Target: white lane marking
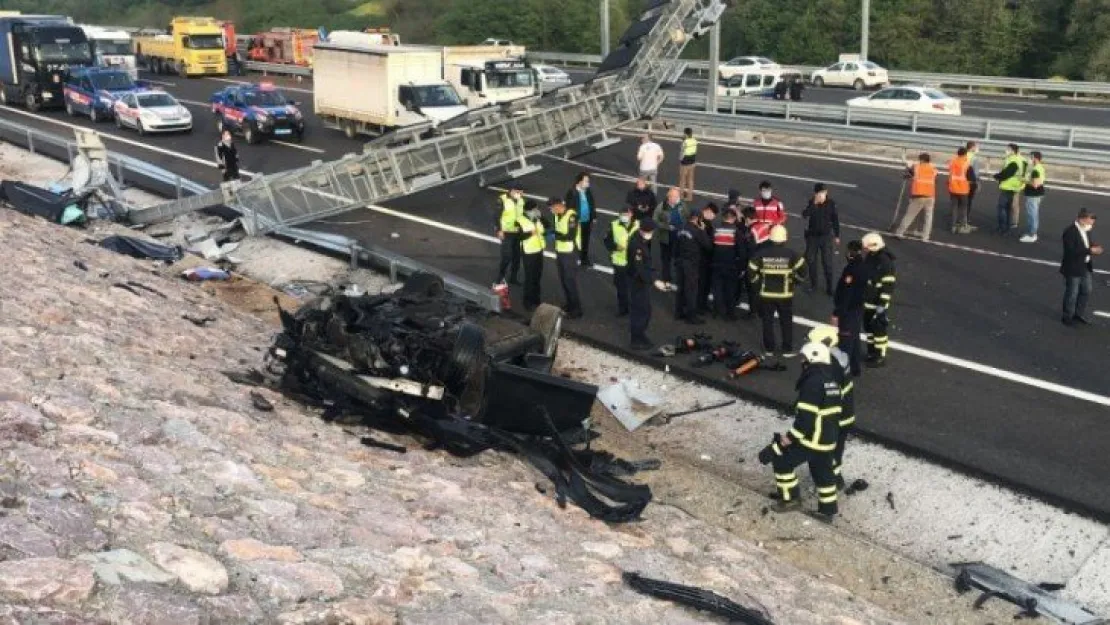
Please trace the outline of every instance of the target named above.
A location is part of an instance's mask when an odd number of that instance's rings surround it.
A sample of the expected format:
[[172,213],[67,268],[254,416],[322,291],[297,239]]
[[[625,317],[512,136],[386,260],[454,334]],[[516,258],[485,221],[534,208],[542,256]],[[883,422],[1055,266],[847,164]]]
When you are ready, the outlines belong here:
[[[321,154],[326,152],[325,150],[308,146],[292,143],[271,138],[268,142],[284,146],[309,152]],[[179,102],[189,105],[208,109],[209,111],[211,109],[211,105],[207,103],[196,101],[177,98]]]
[[[248,80],[236,80],[224,78],[206,77],[207,80],[233,84],[243,84],[247,83],[252,84],[258,84]],[[315,93],[311,90],[293,87],[288,87],[274,83],[277,88],[282,90],[310,94]]]
[[976,106],[963,106],[964,110],[992,111],[999,112],[1005,112],[1021,114],[1027,114],[1027,111],[1018,109],[994,107]]
[[820,179],[793,175],[776,172],[772,172],[734,167],[712,163],[706,163],[698,162],[696,166],[707,168],[766,176],[783,179],[788,179],[806,182],[822,182],[828,186],[834,186],[848,188],[858,188],[857,184],[834,181],[828,181]]
[[[1007,381],[1032,387],[1041,390],[1088,402],[1110,407],[1110,397],[1055,383],[961,358],[895,341],[889,341],[890,348],[940,363],[970,370]],[[375,205],[368,205],[369,210],[476,239],[498,244],[501,242],[495,237],[482,234],[426,218]],[[794,321],[800,325],[810,328],[825,324],[794,315]],[[595,265],[591,269],[612,275],[612,267]],[[545,251],[545,257],[554,258],[556,254]]]
[[1110,312],[1096,311],[1093,313],[1097,316],[1098,316],[1106,318],[1110,318]]

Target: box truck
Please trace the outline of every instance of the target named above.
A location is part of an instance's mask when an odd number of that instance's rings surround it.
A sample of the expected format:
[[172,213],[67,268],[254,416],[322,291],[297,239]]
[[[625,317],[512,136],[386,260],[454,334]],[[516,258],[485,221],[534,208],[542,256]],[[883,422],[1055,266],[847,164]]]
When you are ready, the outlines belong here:
[[364,45],[334,42],[330,41],[317,44],[314,50],[313,73],[315,113],[326,126],[342,130],[350,139],[360,134],[378,136],[393,130],[429,121],[437,124],[465,113],[467,108],[453,87],[442,79],[443,48],[418,46]]
[[63,92],[66,72],[72,67],[88,66],[93,64],[92,51],[84,31],[73,24],[69,18],[61,16],[17,15],[0,16],[0,104],[9,105],[20,102],[33,112],[44,106],[60,107],[64,105]]
[[88,38],[96,65],[103,67],[108,67],[125,71],[130,75],[132,80],[138,80],[138,73],[131,35],[126,31],[86,25],[80,26]]
[[207,17],[175,17],[170,23],[168,33],[152,34],[141,32],[135,39],[135,51],[139,62],[156,74],[175,73],[184,77],[203,75],[227,75],[225,29],[222,23]]

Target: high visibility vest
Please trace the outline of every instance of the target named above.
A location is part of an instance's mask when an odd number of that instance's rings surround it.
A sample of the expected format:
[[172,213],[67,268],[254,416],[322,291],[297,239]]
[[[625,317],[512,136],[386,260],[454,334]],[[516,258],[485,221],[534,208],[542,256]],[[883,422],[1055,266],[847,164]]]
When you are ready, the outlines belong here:
[[682,143],[682,156],[696,156],[698,145],[697,140],[692,137],[686,137]]
[[529,255],[543,252],[546,244],[545,236],[545,227],[540,219],[532,220],[526,217],[522,217],[519,223],[522,231],[529,235],[521,241],[523,253]]
[[508,194],[502,194],[500,198],[502,205],[502,210],[500,218],[500,228],[503,232],[510,233],[515,233],[519,232],[519,222],[524,212],[524,202],[523,198],[514,201]]
[[930,163],[917,163],[913,169],[913,176],[910,193],[911,197],[935,197],[935,181],[937,174],[936,168]]
[[574,211],[567,210],[560,216],[556,216],[555,221],[555,230],[557,237],[555,245],[557,253],[573,253],[581,248],[581,232],[580,228],[575,228],[575,235],[573,240],[561,240],[560,237],[565,237],[569,232],[571,218],[575,217]]
[[612,237],[615,248],[611,253],[611,262],[614,267],[624,267],[628,265],[627,256],[627,248],[629,240],[632,234],[638,230],[639,226],[639,221],[633,220],[627,227],[618,220],[612,220]]
[[1025,177],[1025,181],[1027,184],[1032,181],[1034,172],[1036,173],[1038,178],[1043,186],[1046,182],[1046,172],[1042,163],[1038,163],[1029,169]]
[[968,195],[970,192],[970,183],[968,179],[968,171],[970,167],[970,162],[968,158],[964,157],[958,157],[949,162],[948,168],[949,173],[948,188],[949,193],[956,195]]
[[1011,154],[1006,157],[1003,163],[1003,170],[1015,163],[1018,167],[1017,173],[1007,179],[1000,181],[999,186],[1001,191],[1017,192],[1023,190],[1026,165],[1025,161],[1020,155]]

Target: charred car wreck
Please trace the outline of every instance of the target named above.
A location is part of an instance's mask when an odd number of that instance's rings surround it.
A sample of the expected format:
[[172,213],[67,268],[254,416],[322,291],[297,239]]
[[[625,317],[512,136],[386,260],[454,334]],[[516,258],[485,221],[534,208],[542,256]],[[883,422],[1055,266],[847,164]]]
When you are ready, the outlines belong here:
[[650,488],[616,479],[629,464],[589,448],[589,416],[598,387],[550,374],[561,330],[562,310],[545,304],[536,310],[528,326],[488,312],[444,291],[444,284],[436,275],[414,274],[396,293],[372,295],[350,291],[325,293],[293,312],[281,310],[283,331],[276,337],[266,356],[263,379],[287,394],[323,408],[326,419],[366,425],[379,430],[405,431],[428,441],[427,449],[442,448],[455,455],[470,456],[492,448],[518,453],[551,481],[560,506],[570,499],[594,517],[609,522],[635,521],[651,499]]

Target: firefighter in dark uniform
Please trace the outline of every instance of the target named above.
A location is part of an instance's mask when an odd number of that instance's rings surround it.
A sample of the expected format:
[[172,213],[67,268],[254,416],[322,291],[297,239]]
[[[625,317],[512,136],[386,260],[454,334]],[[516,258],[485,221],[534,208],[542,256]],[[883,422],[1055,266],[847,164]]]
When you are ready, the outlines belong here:
[[672,235],[676,240],[675,244],[677,290],[675,302],[675,319],[683,319],[692,324],[705,324],[704,319],[698,316],[699,280],[702,270],[703,258],[712,252],[712,242],[706,233],[701,212],[692,211],[682,229]]
[[713,248],[711,262],[711,274],[714,309],[714,316],[718,316],[730,321],[736,320],[736,291],[739,274],[737,260],[740,255],[739,250],[742,244],[737,226],[737,211],[727,208],[723,217],[723,223],[713,232]]
[[564,294],[565,301],[564,310],[568,319],[577,319],[583,316],[577,281],[577,271],[580,249],[580,235],[575,212],[567,209],[564,200],[557,198],[552,198],[547,202],[554,216],[555,245],[558,275]]
[[872,232],[865,235],[862,240],[868,279],[864,303],[864,331],[867,340],[868,356],[866,364],[870,367],[881,367],[885,365],[889,342],[888,329],[889,325],[888,312],[896,282],[895,257],[886,247],[880,234]]
[[651,349],[653,345],[646,334],[651,317],[651,290],[654,280],[651,262],[651,240],[654,235],[655,223],[648,219],[638,224],[638,228],[632,234],[628,244],[628,265],[630,312],[631,348],[641,350]]
[[759,453],[759,462],[772,465],[776,480],[777,490],[774,497],[780,501],[775,512],[795,509],[800,506],[800,493],[799,482],[795,469],[803,463],[808,463],[817,493],[819,513],[830,519],[838,512],[836,481],[832,462],[838,439],[838,422],[842,411],[841,387],[831,367],[831,355],[829,349],[821,343],[808,343],[802,347],[803,371],[796,385],[797,399],[794,405],[794,422],[788,433],[774,435],[771,444]]
[[610,253],[610,258],[613,270],[614,285],[616,289],[618,309],[617,316],[623,317],[629,314],[628,244],[632,234],[636,231],[638,224],[634,217],[635,209],[631,206],[626,206],[616,220],[612,221],[604,240],[605,247]]
[[853,377],[861,376],[860,337],[863,328],[864,308],[864,299],[867,287],[867,268],[864,262],[862,242],[854,240],[847,244],[847,264],[844,269],[835,289],[833,314],[831,323],[839,329],[839,348],[848,355],[850,363],[850,372]]
[[854,396],[854,381],[851,375],[849,356],[838,347],[839,333],[837,328],[827,325],[821,325],[812,329],[807,336],[808,343],[821,343],[830,349],[831,371],[841,385],[841,403],[842,411],[838,420],[838,437],[832,460],[833,470],[838,489],[843,489],[846,483],[842,475],[843,454],[848,437],[853,432],[856,419],[856,412]]
[[713,253],[712,246],[716,229],[715,223],[719,210],[717,204],[710,202],[702,210],[702,219],[703,229],[711,247],[702,254],[699,277],[698,288],[697,314],[706,314],[710,312],[709,305],[709,296],[711,292],[712,284]]
[[793,303],[796,284],[805,277],[805,260],[799,253],[787,247],[788,233],[784,226],[776,225],[771,229],[770,238],[771,245],[758,249],[748,264],[749,278],[753,286],[758,289],[759,301],[759,314],[762,320],[764,356],[773,360],[775,352],[774,317],[778,314],[782,339],[782,355],[787,358],[793,357]]
[[545,236],[548,228],[543,219],[538,205],[533,201],[528,201],[525,206],[525,214],[520,218],[521,241],[524,276],[524,282],[523,303],[525,310],[531,312],[541,303],[541,284],[546,241]]
[[518,275],[521,262],[521,253],[520,220],[524,213],[524,201],[522,188],[519,183],[511,183],[507,192],[499,196],[498,205],[499,213],[496,233],[501,242],[501,250],[497,283],[504,283],[508,274],[510,284],[519,284]]

